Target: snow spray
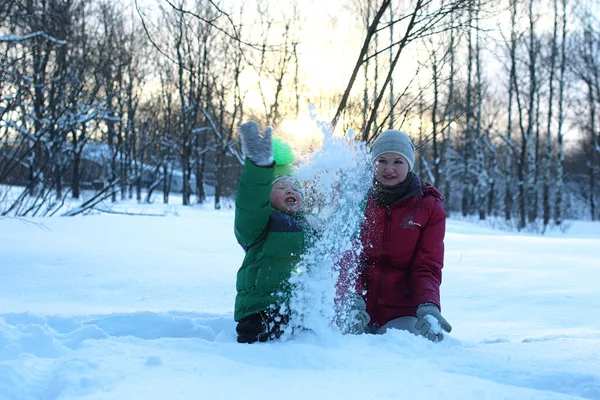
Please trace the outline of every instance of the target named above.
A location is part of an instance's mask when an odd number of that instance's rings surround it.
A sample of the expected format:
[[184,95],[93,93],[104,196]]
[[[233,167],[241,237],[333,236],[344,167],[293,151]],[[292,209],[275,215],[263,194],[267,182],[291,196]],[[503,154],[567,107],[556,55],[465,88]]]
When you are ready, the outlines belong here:
[[[304,183],[305,191],[304,195],[308,214],[307,221],[316,233],[310,236],[308,247],[290,280],[292,291],[288,312],[290,320],[286,335],[296,330],[308,330],[320,335],[330,332],[335,328],[345,332],[344,319],[340,319],[339,304],[335,305],[336,287],[340,271],[340,259],[351,254],[355,256],[361,250],[357,239],[363,215],[361,205],[372,182],[373,171],[368,152],[364,144],[355,140],[352,130],[344,137],[334,137],[330,124],[318,120],[311,108],[311,117],[324,135],[322,148],[314,153],[299,167],[298,178]],[[356,265],[350,265],[345,274],[356,276]],[[348,291],[354,290],[348,286]]]

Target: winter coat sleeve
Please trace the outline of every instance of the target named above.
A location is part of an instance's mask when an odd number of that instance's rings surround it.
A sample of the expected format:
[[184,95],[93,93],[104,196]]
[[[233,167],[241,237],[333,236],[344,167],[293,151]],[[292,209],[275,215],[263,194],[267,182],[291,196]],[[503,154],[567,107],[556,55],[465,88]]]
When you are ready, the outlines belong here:
[[[362,272],[360,256],[361,252],[360,235],[360,227],[353,235],[353,241],[350,249],[343,252],[337,261],[338,278],[335,286],[336,292],[336,303],[338,303],[344,298],[350,294],[362,294],[365,290],[364,280],[362,276]],[[360,208],[363,219],[367,203],[369,197],[365,197],[360,204]]]
[[335,285],[336,293],[336,302],[338,302],[342,299],[351,294],[361,294],[365,291],[364,282],[361,273],[360,258],[358,254],[358,244],[355,243],[352,249],[345,251],[337,262],[338,272],[338,278]]
[[420,304],[428,302],[433,303],[440,307],[440,295],[439,290],[442,278],[442,270],[444,258],[444,242],[446,218],[446,213],[441,201],[437,200],[432,196],[426,196],[423,201],[429,215],[428,220],[423,227],[420,239],[411,266],[410,282],[413,299],[416,304]]
[[270,200],[271,184],[273,179],[274,167],[260,167],[253,164],[250,160],[246,159],[238,185],[236,193],[236,202],[234,226],[235,235],[239,244],[246,248],[254,244],[264,233],[268,223],[271,209],[270,204]]

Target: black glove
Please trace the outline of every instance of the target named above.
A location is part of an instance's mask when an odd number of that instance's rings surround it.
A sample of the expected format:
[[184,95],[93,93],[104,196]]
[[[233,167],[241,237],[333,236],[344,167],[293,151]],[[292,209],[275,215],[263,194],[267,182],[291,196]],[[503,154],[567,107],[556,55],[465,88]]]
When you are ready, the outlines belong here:
[[269,166],[273,164],[272,135],[272,128],[270,127],[265,128],[263,136],[257,123],[252,120],[241,125],[238,130],[241,138],[243,150],[247,158],[249,158],[256,166]]

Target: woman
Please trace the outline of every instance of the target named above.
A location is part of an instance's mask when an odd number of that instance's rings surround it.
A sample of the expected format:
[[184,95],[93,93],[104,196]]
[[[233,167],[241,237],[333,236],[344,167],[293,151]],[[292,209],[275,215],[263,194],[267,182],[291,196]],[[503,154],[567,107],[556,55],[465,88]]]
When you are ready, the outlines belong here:
[[366,286],[366,304],[370,320],[369,331],[382,334],[389,328],[404,329],[434,341],[441,341],[444,336],[442,331],[451,332],[451,326],[440,314],[440,289],[444,252],[444,242],[446,214],[443,205],[443,197],[437,189],[423,181],[412,172],[415,158],[414,147],[410,139],[405,133],[395,130],[384,131],[376,140],[370,149],[375,169],[373,185],[368,194],[365,211],[365,219],[361,227],[362,254],[361,258],[363,282]]

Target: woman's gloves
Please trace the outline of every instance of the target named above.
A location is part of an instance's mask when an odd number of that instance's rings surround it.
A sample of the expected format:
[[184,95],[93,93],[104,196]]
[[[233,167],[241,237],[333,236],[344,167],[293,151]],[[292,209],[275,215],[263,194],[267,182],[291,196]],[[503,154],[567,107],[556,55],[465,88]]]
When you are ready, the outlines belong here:
[[370,317],[366,310],[366,304],[362,296],[355,294],[349,294],[343,299],[342,311],[338,314],[337,323],[340,329],[343,333],[358,334],[366,333],[365,332],[370,321]]
[[417,321],[415,327],[421,335],[434,342],[438,342],[444,339],[443,331],[450,333],[452,329],[452,327],[441,314],[439,309],[434,303],[423,303],[418,306],[416,311]]
[[350,333],[356,334],[360,334],[364,333],[370,321],[370,317],[366,310],[366,304],[362,296],[358,295],[353,295],[352,300],[350,312],[350,321],[349,327]]
[[272,135],[272,128],[270,127],[265,128],[263,136],[257,123],[252,120],[241,125],[238,130],[242,143],[242,147],[245,155],[257,166],[269,166],[273,164]]

